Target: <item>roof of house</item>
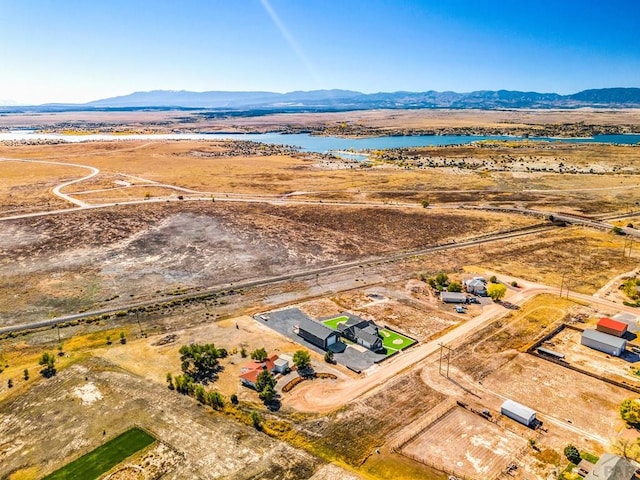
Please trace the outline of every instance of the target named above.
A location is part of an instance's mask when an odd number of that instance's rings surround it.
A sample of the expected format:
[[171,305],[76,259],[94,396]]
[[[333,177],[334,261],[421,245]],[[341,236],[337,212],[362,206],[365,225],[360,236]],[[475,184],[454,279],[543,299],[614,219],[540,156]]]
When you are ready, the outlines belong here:
[[530,421],[535,417],[536,413],[535,411],[528,407],[509,399],[504,401],[501,407],[501,410],[506,410],[522,418],[526,418]]
[[271,371],[274,369],[275,365],[278,360],[278,355],[274,354],[269,357],[263,362],[258,362],[254,361],[247,364],[241,369],[241,373],[240,378],[245,380],[251,383],[255,384],[258,376],[263,370],[267,370]]
[[604,327],[608,329],[623,333],[627,330],[628,326],[627,324],[622,322],[611,319],[611,318],[604,317],[599,320],[597,325]]
[[330,336],[339,334],[336,331],[318,322],[305,318],[301,318],[299,324],[299,329],[307,332],[316,337],[320,338],[324,340],[328,339]]
[[596,330],[590,329],[585,329],[582,334],[582,336],[588,339],[596,341],[610,346],[616,348],[624,349],[626,346],[626,340]]
[[379,338],[378,336],[372,333],[366,329],[362,329],[358,327],[354,327],[355,333],[356,338],[359,338],[371,344],[374,344]]
[[585,480],[631,480],[635,473],[635,467],[627,460],[619,456],[607,453],[605,453],[600,458],[594,467],[585,478]]

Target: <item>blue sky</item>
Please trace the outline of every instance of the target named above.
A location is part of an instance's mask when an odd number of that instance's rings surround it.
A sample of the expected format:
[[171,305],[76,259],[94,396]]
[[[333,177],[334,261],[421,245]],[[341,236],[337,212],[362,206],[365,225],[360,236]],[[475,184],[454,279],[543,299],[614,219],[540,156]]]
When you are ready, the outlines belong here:
[[0,100],[14,100],[20,103],[80,102],[152,89],[189,90],[259,90],[280,92],[338,87],[366,92],[448,90],[462,92],[486,89],[534,90],[544,92],[572,93],[589,88],[640,85],[640,2],[615,0],[496,1],[478,0],[190,0],[174,1],[152,0],[0,0]]

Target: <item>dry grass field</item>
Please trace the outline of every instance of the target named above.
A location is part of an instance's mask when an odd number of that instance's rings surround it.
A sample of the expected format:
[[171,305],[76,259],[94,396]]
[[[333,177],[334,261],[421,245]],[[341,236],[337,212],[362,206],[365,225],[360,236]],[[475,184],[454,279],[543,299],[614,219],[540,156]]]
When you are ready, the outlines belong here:
[[599,232],[589,229],[576,227],[547,233],[543,237],[520,239],[516,242],[504,242],[493,258],[485,258],[482,263],[490,269],[551,286],[560,287],[563,274],[565,277],[564,286],[579,293],[593,294],[615,276],[633,269],[637,264],[637,255],[632,251],[632,257],[623,257],[625,239],[610,233]]
[[276,131],[289,127],[300,127],[309,128],[342,125],[358,125],[382,131],[396,129],[415,129],[498,128],[506,132],[525,127],[532,128],[548,125],[576,124],[599,125],[638,125],[640,121],[640,109],[585,109],[574,110],[458,110],[436,109],[406,110],[378,110],[326,113],[293,113],[215,119],[199,112],[88,112],[21,114],[0,115],[0,128],[12,129],[18,127],[63,130],[71,128],[88,131],[97,130],[105,132],[114,131],[149,131],[168,132],[177,129],[184,131],[232,131],[247,132]]
[[492,213],[481,214],[449,211],[436,212],[420,209],[377,208],[359,207],[357,217],[349,207],[278,206],[274,205],[213,202],[174,203],[168,204],[142,204],[5,222],[0,233],[0,295],[6,300],[0,301],[0,317],[5,324],[146,300],[176,290],[231,283],[252,278],[300,271],[313,266],[320,266],[402,250],[408,250],[529,223],[533,219]]
[[[432,203],[509,204],[553,210],[593,213],[630,210],[640,199],[635,189],[640,157],[640,149],[633,146],[588,145],[506,144],[416,149],[375,162],[370,169],[353,162],[319,162],[315,155],[264,154],[252,147],[236,150],[226,142],[184,141],[118,141],[49,145],[0,145],[0,157],[51,160],[88,165],[99,169],[100,173],[91,179],[65,189],[88,203],[118,202],[193,193],[197,195],[222,199],[242,195],[270,198],[295,194],[294,200],[373,202],[407,202],[418,205],[424,198]],[[37,178],[51,178],[53,165],[6,162],[0,166],[13,189],[18,188],[23,203],[48,208],[47,202],[57,205],[61,202],[49,192],[58,176],[48,183]],[[16,208],[6,187],[0,189],[0,207],[9,210]]]

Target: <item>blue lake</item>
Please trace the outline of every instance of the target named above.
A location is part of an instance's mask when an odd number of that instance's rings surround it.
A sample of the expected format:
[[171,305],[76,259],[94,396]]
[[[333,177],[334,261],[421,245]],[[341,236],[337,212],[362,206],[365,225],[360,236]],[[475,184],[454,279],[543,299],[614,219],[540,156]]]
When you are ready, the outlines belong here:
[[588,138],[560,138],[497,136],[431,135],[370,137],[362,138],[346,138],[327,136],[312,136],[308,134],[281,134],[277,133],[255,134],[234,134],[198,133],[111,135],[101,134],[75,135],[42,134],[29,131],[14,131],[6,133],[0,133],[0,141],[7,140],[61,140],[71,142],[110,140],[218,140],[223,139],[252,141],[287,145],[300,147],[304,151],[317,152],[321,153],[352,150],[356,151],[427,146],[436,146],[464,144],[485,140],[536,140],[552,142],[585,143],[629,144],[640,144],[640,134],[606,135],[600,135]]

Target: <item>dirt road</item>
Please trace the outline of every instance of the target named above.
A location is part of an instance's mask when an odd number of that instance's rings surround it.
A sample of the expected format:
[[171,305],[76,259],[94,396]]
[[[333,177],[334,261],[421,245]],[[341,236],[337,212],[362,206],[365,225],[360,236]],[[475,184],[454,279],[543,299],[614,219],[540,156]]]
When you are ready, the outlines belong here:
[[[337,408],[363,395],[373,393],[387,381],[404,371],[410,369],[422,368],[422,362],[439,349],[441,345],[449,345],[466,340],[471,333],[508,314],[511,310],[499,304],[494,304],[484,307],[482,314],[466,322],[439,338],[404,352],[376,367],[363,378],[339,384],[307,383],[296,388],[283,402],[298,410],[310,412],[327,412]],[[560,295],[559,289],[500,274],[501,280],[507,284],[515,280],[522,289],[510,298],[508,303],[519,306],[535,296],[542,294]],[[607,300],[569,291],[568,297],[592,304],[611,311],[621,311],[637,314],[634,309]]]

